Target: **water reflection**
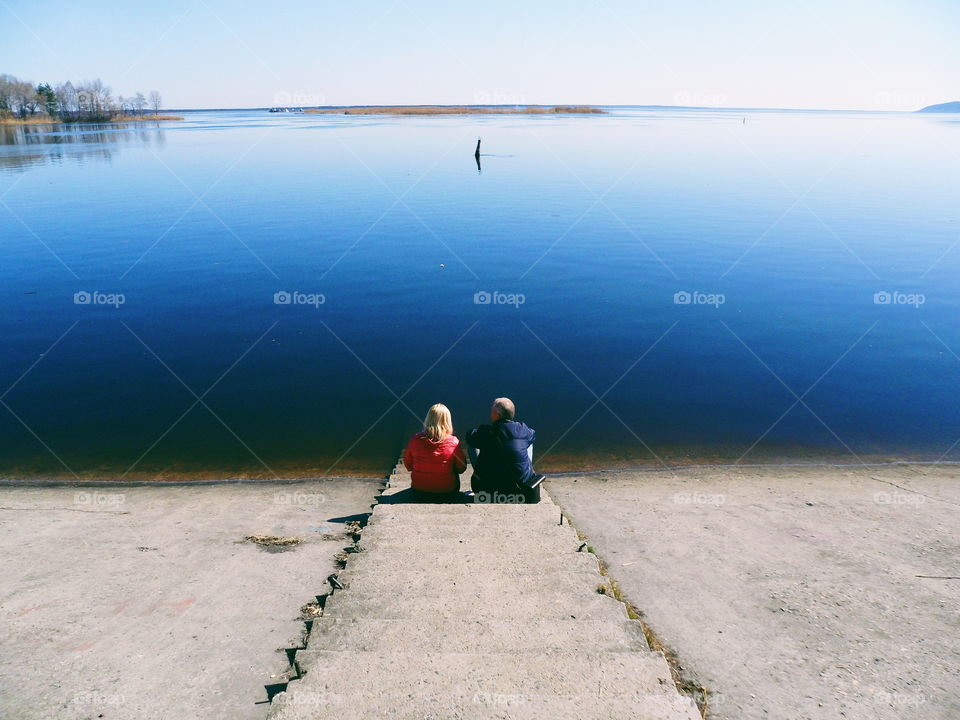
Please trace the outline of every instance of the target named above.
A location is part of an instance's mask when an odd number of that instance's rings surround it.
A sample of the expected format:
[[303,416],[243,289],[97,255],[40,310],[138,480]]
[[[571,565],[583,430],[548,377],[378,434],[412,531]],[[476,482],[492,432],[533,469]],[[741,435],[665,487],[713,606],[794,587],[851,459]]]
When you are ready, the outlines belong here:
[[89,160],[109,161],[121,147],[136,144],[152,145],[159,149],[166,145],[165,132],[159,123],[132,123],[82,124],[0,125],[0,170],[21,171],[34,166],[46,164],[61,164],[66,160],[73,160],[81,164]]

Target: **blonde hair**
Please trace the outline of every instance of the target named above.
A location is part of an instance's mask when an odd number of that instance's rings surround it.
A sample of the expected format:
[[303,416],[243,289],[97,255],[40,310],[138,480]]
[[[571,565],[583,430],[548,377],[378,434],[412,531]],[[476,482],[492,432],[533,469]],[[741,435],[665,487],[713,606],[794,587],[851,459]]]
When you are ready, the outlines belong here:
[[431,406],[424,421],[424,434],[430,439],[434,441],[439,441],[446,437],[453,434],[452,417],[450,411],[445,405],[439,403]]

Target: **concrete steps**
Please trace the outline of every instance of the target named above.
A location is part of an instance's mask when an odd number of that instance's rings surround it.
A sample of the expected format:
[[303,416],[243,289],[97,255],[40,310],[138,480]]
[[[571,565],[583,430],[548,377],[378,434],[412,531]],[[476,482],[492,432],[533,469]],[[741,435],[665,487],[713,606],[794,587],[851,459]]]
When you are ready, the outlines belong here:
[[[508,573],[514,565],[519,570],[555,569],[558,560],[575,567],[594,569],[598,567],[597,557],[590,553],[548,547],[540,551],[535,545],[487,548],[469,544],[443,542],[434,545],[432,554],[423,551],[424,544],[412,545],[391,544],[365,546],[361,544],[362,551],[350,553],[350,569],[374,565],[381,569],[393,561],[393,569],[402,570],[409,573],[422,573],[428,569],[447,568],[452,572],[458,568],[465,573],[472,567],[493,567],[502,568]],[[413,561],[413,566],[404,566],[399,563]]]
[[548,571],[532,572],[507,578],[502,576],[495,582],[484,572],[475,572],[471,575],[458,577],[454,579],[438,578],[430,572],[418,577],[394,573],[379,575],[372,571],[360,573],[341,573],[337,578],[344,588],[374,596],[378,593],[386,593],[392,597],[447,596],[453,598],[491,588],[501,593],[501,597],[506,600],[516,597],[529,596],[552,591],[571,593],[573,598],[591,582],[596,582],[595,575],[586,570],[553,569]]
[[415,543],[408,539],[392,538],[361,541],[360,546],[366,552],[401,554],[415,552],[422,557],[442,557],[447,553],[466,553],[496,557],[517,556],[535,557],[540,555],[575,554],[579,543],[557,538],[532,536],[519,539],[482,538],[473,540],[467,539],[425,539]]
[[[531,665],[529,657],[523,655],[401,652],[363,653],[344,651],[324,651],[316,654],[312,661],[322,670],[314,685],[317,690],[347,695],[356,692],[358,688],[375,688],[379,694],[396,693],[408,695],[418,692],[448,691],[462,695],[481,693],[519,694],[523,693],[569,695],[570,678],[576,678],[602,697],[618,697],[667,693],[673,688],[669,669],[662,655],[655,652],[603,654],[558,653],[549,656],[549,662],[541,666]],[[399,667],[417,667],[417,674],[399,674],[394,671]]]
[[640,622],[628,619],[624,605],[597,590],[608,585],[593,554],[577,551],[582,545],[573,529],[561,523],[560,510],[545,493],[541,504],[408,503],[409,473],[395,470],[359,541],[360,551],[349,554],[346,568],[337,575],[341,586],[327,600],[323,616],[313,622],[308,647],[295,655],[302,676],[274,699],[271,720],[296,720],[394,718],[398,720],[573,719],[701,720],[691,700],[678,694],[662,654],[649,650]]
[[[413,648],[426,652],[537,654],[589,647],[596,652],[631,652],[646,643],[638,621],[626,620],[614,623],[574,619],[520,619],[515,617],[481,620],[459,618],[451,619],[438,618],[403,620],[392,620],[364,618],[325,617],[315,623],[311,635],[311,643],[318,641],[321,647],[361,651],[386,650],[400,647]],[[312,651],[309,647],[297,654],[309,656]]]
[[[479,619],[512,618],[519,616],[535,616],[545,619],[575,619],[587,618],[595,620],[620,621],[628,619],[623,604],[607,596],[594,593],[572,599],[566,589],[554,589],[530,593],[504,594],[500,588],[492,585],[478,590],[462,590],[458,588],[451,593],[383,594],[376,596],[348,597],[346,593],[326,609],[324,617],[377,617],[387,619],[413,619],[430,616],[440,619],[462,618],[465,608],[471,608],[472,617]],[[445,602],[438,602],[438,597],[444,598]]]
[[425,521],[421,527],[396,527],[396,519],[388,523],[378,522],[369,524],[364,531],[362,545],[374,540],[387,539],[419,540],[424,539],[449,540],[469,540],[475,542],[480,540],[497,539],[522,541],[529,540],[555,539],[579,544],[578,535],[568,526],[561,526],[558,522],[547,526],[523,527],[501,527],[489,525],[478,518],[475,522],[471,515],[469,524],[459,520],[452,522],[439,522]]
[[369,694],[341,694],[308,690],[299,695],[275,699],[275,717],[285,720],[308,720],[332,718],[339,720],[485,720],[701,720],[701,716],[688,700],[677,694],[605,698],[594,695],[539,695],[532,693],[481,693],[459,696],[448,691],[427,695],[416,692],[406,695],[380,696],[374,688]]
[[398,516],[428,520],[434,519],[450,521],[456,518],[472,517],[483,518],[538,518],[545,517],[553,520],[554,524],[559,525],[561,511],[555,504],[542,502],[534,505],[512,504],[463,503],[441,503],[411,504],[402,503],[379,505],[378,509],[384,512],[376,521],[389,520]]

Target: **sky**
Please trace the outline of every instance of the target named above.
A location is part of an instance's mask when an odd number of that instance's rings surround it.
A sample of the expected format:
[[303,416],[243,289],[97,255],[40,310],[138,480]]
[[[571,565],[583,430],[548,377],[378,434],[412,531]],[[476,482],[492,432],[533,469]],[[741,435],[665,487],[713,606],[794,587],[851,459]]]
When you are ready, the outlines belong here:
[[278,105],[419,104],[533,104],[676,105],[821,109],[904,110],[960,99],[960,0],[525,0],[474,2],[455,0],[171,0],[149,3],[112,0],[0,0],[0,71],[36,82],[100,78],[120,96],[160,90],[166,108],[259,107]]

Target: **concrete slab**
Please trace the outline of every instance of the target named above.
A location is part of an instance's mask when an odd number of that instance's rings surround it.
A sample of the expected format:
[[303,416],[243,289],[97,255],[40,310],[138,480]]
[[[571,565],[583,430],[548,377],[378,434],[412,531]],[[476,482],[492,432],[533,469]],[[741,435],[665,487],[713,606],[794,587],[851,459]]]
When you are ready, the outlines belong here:
[[[329,587],[324,579],[334,568],[333,555],[344,545],[343,520],[367,512],[378,483],[354,479],[278,484],[252,483],[197,486],[45,488],[0,487],[0,617],[0,717],[12,720],[88,720],[100,716],[119,720],[200,719],[260,720],[267,714],[265,684],[279,680],[287,666],[286,654],[277,650],[299,641],[303,626],[298,618],[300,606]],[[304,542],[285,552],[269,552],[243,539],[256,533],[302,537]]]
[[627,597],[641,609],[661,639],[676,650],[685,670],[710,690],[711,717],[723,720],[767,720],[774,718],[904,720],[956,720],[960,715],[960,581],[947,579],[960,575],[960,467],[915,465],[882,467],[827,467],[707,468],[668,472],[611,473],[551,479],[549,488],[605,560]]

